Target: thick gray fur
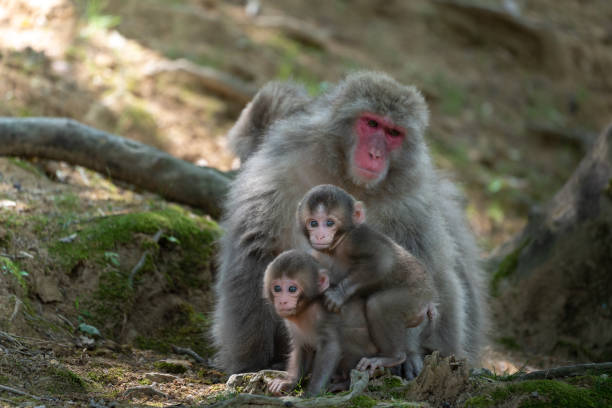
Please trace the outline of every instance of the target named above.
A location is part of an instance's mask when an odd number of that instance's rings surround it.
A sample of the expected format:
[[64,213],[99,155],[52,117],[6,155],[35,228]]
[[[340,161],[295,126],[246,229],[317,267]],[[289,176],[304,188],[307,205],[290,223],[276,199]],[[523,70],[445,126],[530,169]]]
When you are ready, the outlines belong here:
[[[321,96],[309,101],[296,85],[276,83],[263,88],[243,113],[232,131],[234,140],[242,140],[245,146],[237,146],[237,152],[246,159],[240,173],[233,183],[226,202],[223,226],[225,233],[220,246],[213,333],[217,352],[216,365],[230,373],[259,370],[284,361],[289,349],[283,325],[261,297],[261,282],[266,265],[284,249],[309,248],[295,222],[295,212],[300,199],[312,187],[319,184],[336,184],[366,204],[368,224],[389,236],[417,257],[431,271],[440,302],[438,306],[439,320],[424,331],[409,329],[409,342],[420,345],[423,353],[437,349],[444,355],[454,354],[476,363],[485,339],[487,324],[484,277],[478,262],[478,252],[472,235],[465,222],[457,189],[434,168],[423,136],[428,123],[428,111],[425,101],[416,88],[402,85],[383,73],[361,72],[351,75]],[[357,116],[364,111],[390,117],[393,122],[407,130],[403,148],[391,152],[391,163],[385,179],[372,185],[363,185],[349,175],[348,168],[353,146],[353,125]],[[421,369],[422,355],[407,361],[407,371]],[[287,103],[287,108],[278,107],[278,100]]]
[[238,120],[227,135],[229,146],[240,159],[242,163],[262,144],[266,131],[277,119],[291,115],[304,110],[310,98],[303,87],[290,83],[270,82],[264,86],[244,109]]

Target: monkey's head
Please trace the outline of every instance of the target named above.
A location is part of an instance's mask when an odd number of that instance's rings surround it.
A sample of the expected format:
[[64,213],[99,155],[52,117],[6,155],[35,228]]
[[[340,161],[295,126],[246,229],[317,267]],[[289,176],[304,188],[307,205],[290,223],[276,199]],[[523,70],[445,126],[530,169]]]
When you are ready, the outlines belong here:
[[335,247],[335,245],[342,236],[356,225],[365,222],[365,209],[362,203],[356,200],[344,190],[336,186],[327,184],[317,186],[308,191],[298,205],[297,215],[299,226],[313,248],[317,250],[327,250]]
[[297,316],[316,298],[329,287],[329,278],[312,256],[305,252],[297,250],[288,250],[276,257],[267,267],[264,275],[263,286],[263,296],[272,303],[276,312],[280,317],[287,318]]
[[[418,167],[419,160],[426,160],[423,153],[426,148],[423,142],[423,134],[428,122],[428,109],[423,97],[415,87],[404,86],[385,74],[370,72],[362,72],[350,75],[331,93],[329,102],[332,107],[330,115],[337,121],[333,130],[343,141],[344,160],[347,174],[356,185],[371,188],[392,177],[398,178],[397,173],[410,174],[412,167]],[[405,183],[405,175],[400,176]]]

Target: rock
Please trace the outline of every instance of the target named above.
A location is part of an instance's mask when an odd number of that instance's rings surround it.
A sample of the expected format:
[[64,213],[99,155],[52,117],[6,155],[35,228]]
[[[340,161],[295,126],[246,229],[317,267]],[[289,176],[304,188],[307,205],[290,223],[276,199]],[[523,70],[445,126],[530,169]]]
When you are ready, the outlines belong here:
[[185,360],[173,359],[167,359],[158,361],[153,365],[157,368],[168,373],[178,374],[183,373],[190,369],[192,365],[189,361]]
[[266,394],[267,392],[269,382],[273,379],[286,376],[286,371],[268,370],[261,370],[263,371],[248,373],[242,373],[231,375],[226,384],[227,390],[230,392],[256,394]]
[[138,387],[133,387],[126,390],[122,395],[126,398],[152,397],[168,398],[168,395],[152,387],[148,386],[136,386]]
[[63,296],[59,289],[58,281],[56,277],[43,275],[35,277],[35,291],[36,293],[43,303],[59,302],[63,301]]

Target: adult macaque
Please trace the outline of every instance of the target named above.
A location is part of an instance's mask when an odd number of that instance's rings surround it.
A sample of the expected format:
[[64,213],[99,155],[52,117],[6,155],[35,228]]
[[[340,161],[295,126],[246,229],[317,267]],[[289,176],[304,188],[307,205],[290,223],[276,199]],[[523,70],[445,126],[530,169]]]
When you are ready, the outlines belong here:
[[[223,223],[225,233],[220,245],[213,333],[217,349],[216,364],[229,373],[250,371],[281,365],[288,350],[288,341],[284,324],[259,294],[265,267],[282,251],[292,248],[310,248],[294,222],[296,205],[307,191],[319,184],[336,184],[362,201],[368,209],[368,224],[413,254],[431,275],[438,302],[436,324],[424,332],[408,328],[408,343],[419,349],[418,354],[410,355],[402,366],[404,377],[412,378],[422,369],[422,355],[435,349],[446,355],[453,354],[476,361],[483,342],[486,325],[483,275],[477,262],[478,256],[473,238],[465,224],[456,189],[435,170],[423,137],[428,120],[428,111],[424,99],[414,87],[403,86],[388,76],[380,73],[364,72],[353,74],[315,99],[309,99],[299,92],[299,98],[291,99],[297,85],[274,84],[264,87],[244,111],[232,132],[234,140],[247,140],[251,137],[259,142],[241,152],[244,163],[228,194]],[[266,104],[283,95],[293,103],[291,113]]]
[[[290,250],[282,253],[269,264],[264,274],[263,289],[264,298],[270,301],[276,313],[285,320],[292,346],[287,368],[287,377],[273,380],[268,389],[274,394],[289,391],[296,385],[299,379],[311,373],[306,395],[316,395],[325,388],[334,373],[345,379],[350,370],[355,368],[372,372],[379,367],[389,367],[402,363],[394,357],[389,358],[379,355],[378,350],[372,342],[366,321],[364,300],[358,297],[350,300],[343,306],[340,313],[329,312],[322,306],[320,294],[329,287],[330,281],[329,277],[312,256],[305,252],[297,250]],[[365,355],[377,355],[375,367]],[[345,385],[342,381],[334,385],[335,389],[342,389]]]
[[[416,258],[389,238],[365,224],[365,207],[339,187],[331,185],[320,185],[309,190],[298,206],[297,216],[299,226],[320,260],[337,276],[342,276],[339,282],[324,292],[324,302],[327,309],[336,313],[353,295],[367,296],[366,313],[370,334],[382,355],[394,358],[392,362],[386,361],[384,366],[393,366],[405,362],[407,350],[409,354],[418,354],[421,350],[407,348],[405,328],[418,326],[427,314],[433,319],[435,297],[431,277]],[[369,363],[374,370],[380,365],[380,359],[372,358]]]

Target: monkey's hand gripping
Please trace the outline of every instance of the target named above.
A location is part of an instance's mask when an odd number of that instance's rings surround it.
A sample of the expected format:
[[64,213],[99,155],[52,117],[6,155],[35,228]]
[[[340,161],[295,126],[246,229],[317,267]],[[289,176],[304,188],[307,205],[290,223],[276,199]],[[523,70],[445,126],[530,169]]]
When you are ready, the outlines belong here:
[[336,313],[340,311],[341,306],[345,303],[348,297],[344,289],[340,283],[336,286],[328,289],[323,293],[323,303],[325,307],[328,311]]
[[288,392],[292,390],[294,385],[294,381],[290,379],[279,378],[275,378],[270,382],[268,386],[268,390],[274,395],[279,395]]

